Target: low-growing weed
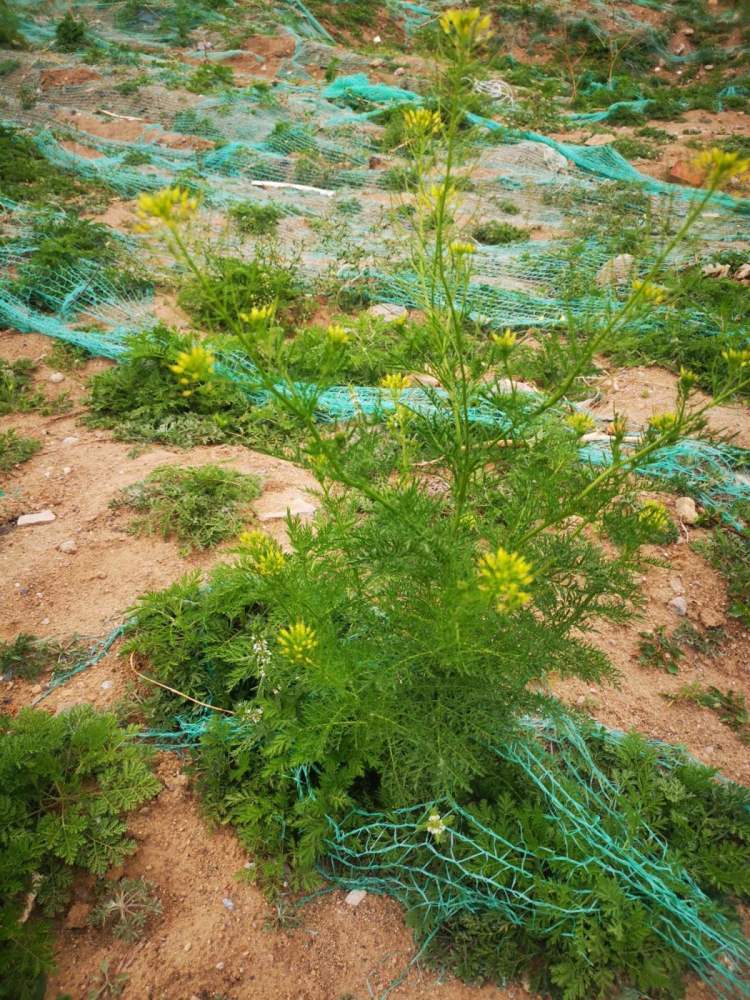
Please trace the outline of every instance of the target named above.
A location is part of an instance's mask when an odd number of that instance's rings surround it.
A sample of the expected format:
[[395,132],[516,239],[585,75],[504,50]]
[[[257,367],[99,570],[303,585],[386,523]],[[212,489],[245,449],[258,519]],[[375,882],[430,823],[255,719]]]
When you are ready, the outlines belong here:
[[143,481],[125,488],[110,504],[116,509],[127,507],[139,515],[131,524],[133,533],[158,533],[165,539],[173,537],[188,549],[206,549],[237,535],[245,523],[248,504],[260,494],[261,486],[258,478],[214,465],[195,467],[163,466],[156,469]]
[[225,65],[214,63],[204,63],[191,75],[186,84],[186,89],[199,94],[211,93],[219,90],[233,87],[235,83],[233,69]]
[[679,643],[667,635],[665,626],[658,626],[655,630],[640,632],[639,655],[639,662],[644,665],[657,668],[676,675],[679,671],[679,665],[684,655],[684,651]]
[[46,398],[42,392],[34,389],[33,384],[33,376],[36,366],[30,359],[21,358],[10,363],[0,358],[0,416],[14,412],[27,412],[40,408],[45,404]]
[[489,245],[503,245],[515,242],[525,241],[529,239],[529,230],[507,223],[493,220],[479,225],[473,230],[473,236],[478,242]]
[[155,894],[153,885],[143,878],[122,878],[115,882],[105,882],[101,887],[100,897],[90,915],[89,919],[91,924],[96,927],[109,929],[116,938],[133,943],[142,937],[150,920],[160,915],[162,911],[161,903]]
[[42,446],[41,440],[19,434],[12,428],[5,431],[0,431],[0,472],[7,472],[31,458]]
[[85,657],[86,649],[76,636],[65,642],[40,638],[28,633],[20,633],[13,641],[0,641],[0,676],[6,680],[16,679],[33,680],[48,672],[62,673],[78,663]]
[[58,49],[65,52],[72,52],[83,48],[88,40],[88,25],[84,19],[76,17],[68,10],[55,27],[55,42]]
[[135,842],[128,838],[124,815],[153,796],[160,787],[148,768],[146,750],[133,739],[136,730],[120,728],[114,715],[99,714],[87,705],[56,715],[24,708],[15,718],[0,717],[0,786],[3,790],[4,820],[0,841],[4,861],[0,873],[0,960],[3,972],[0,994],[5,1000],[32,1000],[43,974],[52,967],[52,941],[45,917],[52,917],[67,906],[75,869],[83,869],[100,876],[135,850]]
[[245,235],[272,235],[276,232],[280,219],[284,217],[281,209],[273,203],[261,204],[254,202],[240,202],[231,207],[229,214],[239,232]]
[[713,567],[725,577],[730,601],[728,615],[739,620],[744,626],[750,626],[750,547],[745,533],[739,534],[720,528],[716,528],[708,541],[695,543],[695,548],[706,558]]
[[227,256],[210,256],[202,278],[191,278],[180,291],[179,302],[196,321],[206,328],[216,331],[229,331],[240,313],[250,313],[253,308],[274,305],[280,317],[298,314],[302,307],[300,279],[292,267],[273,260],[265,261],[257,259],[249,261]]
[[662,696],[671,702],[689,702],[711,710],[716,714],[721,722],[737,733],[742,742],[750,745],[750,713],[743,694],[730,690],[723,691],[713,685],[704,686],[697,682],[683,686],[673,693],[666,693]]

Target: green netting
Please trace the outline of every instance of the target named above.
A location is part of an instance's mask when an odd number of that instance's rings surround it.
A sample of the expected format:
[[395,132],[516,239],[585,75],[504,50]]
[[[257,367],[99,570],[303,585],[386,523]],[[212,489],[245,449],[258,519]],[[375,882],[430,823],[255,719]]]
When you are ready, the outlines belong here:
[[[652,928],[721,996],[749,996],[750,990],[746,975],[750,965],[750,945],[681,867],[658,835],[642,822],[637,829],[624,817],[619,799],[622,790],[597,767],[591,752],[592,743],[619,739],[620,735],[597,727],[585,739],[578,723],[564,716],[553,721],[528,722],[529,735],[496,750],[499,759],[516,770],[544,800],[549,827],[528,841],[521,835],[502,835],[484,822],[481,815],[450,800],[423,803],[386,814],[356,810],[339,823],[333,822],[322,871],[327,878],[343,886],[389,895],[417,914],[421,925],[434,930],[457,913],[498,913],[511,924],[524,924],[531,932],[548,933],[550,916],[554,927],[574,934],[577,924],[594,908],[592,888],[598,877],[616,880],[619,890],[648,908]],[[425,821],[432,811],[453,819],[440,842],[425,829]],[[551,891],[537,880],[539,861],[547,868]],[[664,766],[674,765],[677,754],[662,746]],[[561,896],[559,885],[569,884],[570,890]]]

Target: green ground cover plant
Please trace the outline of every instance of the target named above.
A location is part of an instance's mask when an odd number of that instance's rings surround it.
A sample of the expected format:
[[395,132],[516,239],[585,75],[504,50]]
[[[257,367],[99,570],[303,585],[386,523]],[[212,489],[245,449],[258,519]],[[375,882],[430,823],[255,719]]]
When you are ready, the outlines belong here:
[[80,641],[75,637],[65,642],[40,638],[30,633],[20,633],[13,641],[0,641],[0,675],[7,680],[17,679],[34,680],[47,672],[63,672],[83,659],[85,650]]
[[134,741],[134,730],[120,728],[114,715],[100,715],[86,705],[56,716],[26,708],[14,718],[0,717],[0,808],[3,818],[0,840],[0,958],[4,973],[0,981],[0,996],[9,1000],[31,1000],[43,993],[45,973],[52,967],[52,940],[48,920],[67,905],[74,873],[81,869],[100,876],[135,850],[124,819],[126,813],[151,798],[160,787],[148,768],[146,750]]
[[273,203],[265,204],[260,204],[252,202],[241,202],[232,206],[229,213],[238,231],[244,235],[266,236],[275,234],[279,222],[283,217],[283,213],[279,207]]
[[662,695],[671,702],[689,702],[708,709],[716,713],[720,720],[737,734],[743,743],[750,745],[750,711],[745,701],[744,695],[731,689],[724,691],[713,685],[705,686],[697,682],[681,686],[676,692]]
[[472,235],[480,243],[494,246],[507,244],[515,242],[529,240],[529,230],[508,223],[493,220],[479,224],[473,231]]
[[129,943],[137,942],[144,934],[150,921],[161,914],[162,907],[151,883],[141,878],[121,878],[115,882],[107,881],[100,888],[99,898],[90,915],[90,922],[93,926],[111,930],[114,937]]
[[15,201],[48,204],[50,199],[58,203],[62,201],[73,200],[85,194],[91,199],[91,195],[97,192],[96,186],[79,180],[66,174],[43,157],[30,138],[18,129],[0,124],[0,175],[2,179],[2,195]]
[[33,376],[37,366],[30,359],[22,358],[12,362],[8,362],[0,358],[0,415],[38,411],[44,415],[63,412],[71,405],[65,394],[61,394],[53,400],[49,400],[44,392],[34,387]]
[[143,481],[132,485],[121,491],[111,504],[115,509],[128,508],[138,515],[131,524],[132,532],[160,534],[165,539],[173,537],[186,549],[206,549],[237,535],[246,521],[249,503],[260,495],[261,485],[257,477],[239,473],[234,470],[210,464],[196,467],[163,466],[157,468]]
[[10,429],[0,432],[0,472],[8,472],[29,459],[42,447],[41,441],[32,437],[20,435],[11,427]]

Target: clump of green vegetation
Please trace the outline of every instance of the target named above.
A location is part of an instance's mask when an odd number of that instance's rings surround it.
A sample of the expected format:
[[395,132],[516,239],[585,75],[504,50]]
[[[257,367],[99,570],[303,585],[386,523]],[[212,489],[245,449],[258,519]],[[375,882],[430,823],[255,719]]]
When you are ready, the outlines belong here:
[[281,210],[275,203],[261,204],[254,202],[240,202],[231,207],[229,214],[239,232],[245,235],[253,235],[257,236],[274,234],[283,215]]
[[41,441],[35,438],[20,435],[11,427],[5,431],[0,431],[0,472],[8,472],[29,459],[41,448]]
[[739,534],[718,527],[707,542],[696,543],[696,548],[707,558],[711,565],[725,577],[730,601],[729,616],[738,619],[744,626],[750,626],[750,547],[745,533]]
[[399,165],[388,169],[382,176],[380,183],[383,188],[388,191],[399,192],[408,192],[416,190],[417,184],[419,179],[416,169],[412,167]]
[[132,944],[141,938],[151,920],[161,915],[162,907],[151,883],[141,878],[122,878],[115,882],[105,882],[100,897],[90,915],[90,923],[96,927],[110,929],[115,937]]
[[11,47],[21,46],[24,42],[19,30],[19,19],[7,0],[0,0],[0,45]]
[[235,86],[234,72],[231,67],[217,63],[204,63],[192,74],[185,85],[188,90],[195,93],[205,94]]
[[210,256],[206,263],[206,269],[200,278],[190,277],[179,292],[179,302],[199,325],[213,331],[229,331],[240,313],[249,314],[253,308],[274,305],[280,317],[298,315],[303,307],[301,282],[293,267],[276,260],[262,260],[257,258],[251,261],[229,256]]
[[52,966],[52,941],[47,919],[62,911],[69,900],[74,871],[81,868],[100,876],[135,850],[135,842],[128,837],[124,815],[152,797],[160,787],[148,768],[146,750],[134,738],[135,728],[121,728],[113,715],[99,714],[86,705],[55,716],[25,708],[14,718],[0,717],[0,783],[4,817],[0,839],[3,861],[0,873],[0,962],[3,972],[0,995],[5,1000],[31,1000],[43,990],[44,975]]
[[90,383],[89,422],[94,426],[112,429],[116,439],[144,443],[157,442],[179,447],[235,442],[291,458],[296,458],[302,437],[300,425],[274,404],[252,405],[238,384],[212,375],[187,397],[171,369],[181,352],[190,352],[196,345],[192,338],[160,325],[151,330],[134,336],[129,342],[127,355],[115,366],[95,375]]
[[737,733],[742,742],[750,745],[750,713],[743,694],[732,690],[723,691],[712,685],[707,687],[695,682],[683,686],[674,693],[667,693],[662,696],[671,701],[689,702],[711,710],[718,716],[721,722]]
[[81,282],[81,270],[91,270],[92,278],[109,284],[118,292],[142,293],[150,286],[145,279],[136,274],[134,262],[128,258],[125,243],[106,225],[92,222],[73,213],[67,212],[61,214],[42,214],[35,220],[31,239],[35,248],[18,268],[18,276],[13,285],[14,291],[33,305],[44,309],[54,305]]
[[612,143],[612,147],[625,158],[630,159],[635,159],[639,158],[648,159],[657,159],[659,155],[658,151],[646,142],[633,137],[624,136],[617,139]]
[[31,138],[14,128],[0,125],[0,175],[3,180],[2,193],[4,197],[20,202],[47,203],[51,200],[60,201],[95,190],[93,186],[70,177],[57,167],[48,162],[35,146]]
[[309,7],[313,14],[318,18],[322,18],[334,28],[351,31],[375,24],[376,8],[367,0],[350,0],[345,4],[340,4],[326,0],[311,0]]
[[56,26],[55,35],[56,47],[65,52],[72,52],[82,48],[88,43],[88,24],[83,18],[77,18],[68,10]]
[[495,220],[491,220],[475,227],[472,234],[478,242],[488,245],[504,245],[515,242],[525,241],[529,239],[529,230],[516,226],[510,223]]
[[40,638],[28,633],[20,633],[13,641],[0,641],[0,676],[7,680],[19,678],[32,681],[47,672],[64,672],[72,666],[80,662],[85,654],[85,649],[77,637],[65,642]]
[[21,63],[16,59],[10,58],[0,60],[0,77],[6,76],[13,72],[20,67]]
[[678,674],[679,665],[685,653],[678,642],[667,635],[665,626],[660,626],[652,631],[645,631],[640,633],[639,654],[639,662],[650,667],[655,667],[671,674]]
[[91,354],[84,348],[77,345],[60,340],[55,340],[51,350],[45,359],[46,364],[53,369],[70,372],[80,369],[91,359]]
[[196,467],[160,466],[143,481],[125,488],[110,504],[116,509],[127,507],[139,514],[130,527],[133,532],[159,534],[165,539],[174,537],[188,549],[206,549],[237,535],[244,525],[247,514],[247,505],[261,493],[260,481],[255,477],[213,465]]
[[27,412],[43,407],[47,399],[42,392],[34,390],[33,383],[33,376],[36,366],[30,359],[22,358],[10,363],[0,358],[0,416],[14,412]]

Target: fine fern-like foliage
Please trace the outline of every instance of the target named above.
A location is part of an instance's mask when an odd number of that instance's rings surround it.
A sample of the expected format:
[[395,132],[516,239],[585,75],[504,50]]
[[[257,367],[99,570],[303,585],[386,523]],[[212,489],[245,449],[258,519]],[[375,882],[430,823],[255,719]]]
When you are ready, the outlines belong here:
[[198,467],[163,466],[156,469],[143,481],[127,487],[111,503],[114,508],[128,507],[138,514],[130,529],[137,533],[157,533],[164,538],[175,537],[185,548],[206,549],[238,534],[244,523],[243,513],[250,502],[260,494],[260,481],[255,477],[210,464]]
[[135,850],[135,842],[128,837],[124,815],[153,796],[160,786],[148,768],[145,750],[134,741],[134,730],[120,728],[114,715],[99,714],[85,705],[55,717],[26,708],[16,718],[0,717],[0,937],[0,966],[6,971],[0,979],[0,997],[4,1000],[31,1000],[44,973],[50,968],[52,951],[47,926],[38,913],[48,917],[58,913],[67,903],[74,870],[79,867],[100,876]]

